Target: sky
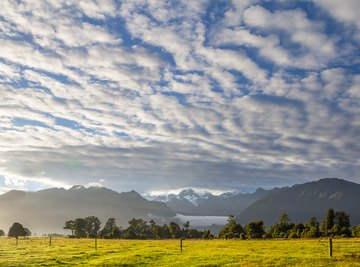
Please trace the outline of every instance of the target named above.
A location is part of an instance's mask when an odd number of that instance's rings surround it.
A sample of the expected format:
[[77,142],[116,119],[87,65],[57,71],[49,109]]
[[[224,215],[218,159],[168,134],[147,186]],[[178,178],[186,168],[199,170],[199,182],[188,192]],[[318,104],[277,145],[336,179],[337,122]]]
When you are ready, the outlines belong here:
[[188,1],[36,0],[20,1],[2,0],[0,11],[0,193],[11,189],[36,190],[52,187],[68,187],[79,184],[86,186],[104,186],[119,191],[135,190],[142,193],[167,192],[189,187],[212,191],[251,191],[258,187],[269,188],[316,180],[326,177],[337,177],[360,183],[360,15],[360,0],[254,1],[248,0]]

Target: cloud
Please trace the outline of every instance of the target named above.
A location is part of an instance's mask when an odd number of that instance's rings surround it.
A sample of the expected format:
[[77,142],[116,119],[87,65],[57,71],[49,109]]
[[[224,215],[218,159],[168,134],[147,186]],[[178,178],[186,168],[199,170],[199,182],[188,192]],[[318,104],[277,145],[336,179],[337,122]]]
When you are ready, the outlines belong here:
[[117,11],[116,3],[112,0],[102,0],[100,1],[94,0],[90,1],[80,1],[78,4],[79,7],[84,14],[89,17],[99,19],[105,19],[107,15],[108,16],[113,16]]
[[[355,16],[348,19],[336,13],[332,2],[317,2],[307,10],[296,4],[290,6],[283,2],[273,5],[266,5],[261,1],[236,1],[220,3],[209,1],[178,2],[146,1],[93,1],[81,2],[43,1],[5,2],[0,12],[0,81],[2,88],[0,96],[0,174],[6,187],[39,188],[77,184],[111,187],[118,190],[165,191],[169,189],[193,187],[215,190],[227,190],[282,185],[329,176],[356,180],[356,174],[360,165],[357,155],[360,134],[359,77],[357,73],[356,36],[349,35],[357,26]],[[342,23],[330,21],[329,14]]]
[[[300,65],[312,67],[317,66],[328,61],[336,56],[336,46],[333,40],[327,37],[323,32],[324,27],[320,22],[314,21],[310,21],[304,11],[297,9],[295,10],[271,12],[261,6],[257,5],[249,8],[244,12],[244,20],[245,24],[254,27],[267,31],[271,29],[277,29],[285,31],[286,35],[288,35],[290,42],[300,44],[303,50],[296,50],[307,57],[307,59],[302,61]],[[282,36],[282,44],[287,42],[286,36]]]
[[67,46],[71,47],[76,46],[87,46],[98,43],[106,43],[115,44],[120,40],[116,40],[113,36],[108,33],[102,28],[98,26],[92,25],[88,23],[83,23],[78,27],[61,25],[61,26],[57,28],[56,33],[56,38],[63,42]]
[[335,18],[342,22],[357,25],[357,27],[360,27],[360,21],[358,16],[357,11],[360,7],[360,3],[357,1],[352,0],[348,0],[342,1],[340,4],[338,1],[332,0],[322,0],[318,1],[314,1],[314,3],[320,6],[326,10]]
[[4,59],[8,60],[14,63],[27,67],[39,69],[56,73],[63,73],[63,66],[61,60],[57,57],[40,51],[33,48],[32,46],[25,42],[18,42],[7,40],[1,40],[0,45],[2,48],[0,53],[0,57]]

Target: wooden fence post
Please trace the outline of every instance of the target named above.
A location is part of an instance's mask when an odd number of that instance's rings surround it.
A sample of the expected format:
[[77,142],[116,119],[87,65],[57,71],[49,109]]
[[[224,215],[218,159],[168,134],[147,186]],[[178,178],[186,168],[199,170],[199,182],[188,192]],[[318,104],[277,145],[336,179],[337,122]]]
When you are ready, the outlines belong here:
[[180,253],[182,253],[182,246],[183,238],[180,238]]
[[95,249],[97,252],[97,238],[95,236]]
[[329,257],[332,257],[333,253],[332,248],[332,238],[329,238]]
[[51,248],[52,242],[52,237],[50,235],[49,241],[49,245]]

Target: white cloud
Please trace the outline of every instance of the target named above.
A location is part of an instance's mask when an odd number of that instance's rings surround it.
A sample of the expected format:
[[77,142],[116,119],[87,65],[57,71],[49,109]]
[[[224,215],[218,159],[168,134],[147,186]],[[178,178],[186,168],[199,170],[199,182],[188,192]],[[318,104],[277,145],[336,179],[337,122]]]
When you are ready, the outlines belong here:
[[355,0],[344,0],[340,2],[335,0],[317,0],[313,2],[327,10],[330,14],[340,21],[343,22],[357,25],[360,29],[360,20],[358,14],[358,10],[360,9],[360,5],[359,1]]
[[103,183],[107,180],[103,179],[99,179],[98,181],[94,182],[92,182],[88,183],[88,186],[91,187],[103,187]]
[[338,42],[340,33],[325,33],[325,20],[319,15],[315,21],[300,9],[267,9],[250,1],[234,1],[225,5],[223,14],[216,18],[211,1],[174,2],[152,1],[125,1],[120,4],[110,1],[25,1],[21,3],[6,1],[0,11],[0,82],[2,86],[0,97],[0,172],[9,184],[28,187],[32,183],[48,186],[66,186],[72,184],[104,185],[106,178],[106,186],[121,190],[137,189],[145,191],[190,187],[234,189],[230,187],[265,185],[290,177],[308,178],[339,175],[344,178],[351,178],[360,166],[356,154],[359,149],[359,76],[352,69],[352,58],[345,57],[357,50],[353,44],[350,51],[342,52]]
[[240,25],[243,19],[243,14],[245,9],[253,3],[255,1],[249,0],[233,0],[232,3],[233,6],[224,14],[224,19],[223,23],[228,27],[234,27]]
[[266,81],[267,77],[266,71],[262,69],[254,62],[244,54],[237,52],[228,50],[216,49],[203,49],[199,52],[211,63],[209,64],[217,66],[230,70],[236,70],[243,74],[247,78],[255,83],[263,83]]
[[86,1],[80,1],[79,0],[78,5],[85,15],[92,18],[100,19],[104,19],[108,16],[112,16],[117,13],[116,3],[112,0],[88,0]]
[[0,45],[2,49],[0,51],[0,57],[15,63],[28,67],[47,71],[60,74],[64,73],[62,62],[59,58],[54,56],[35,49],[29,44],[25,42],[19,42],[7,40],[0,40]]
[[[42,186],[59,187],[63,187],[67,188],[70,186],[67,184],[62,181],[57,181],[47,177],[42,176],[41,172],[40,174],[41,176],[37,177],[31,177],[18,175],[8,174],[6,172],[2,171],[2,175],[4,176],[4,182],[7,187],[11,187],[20,190],[18,189],[22,190],[29,182],[33,182],[41,184]],[[2,167],[1,165],[0,168]]]
[[104,43],[115,44],[120,41],[111,35],[102,28],[98,26],[92,25],[88,23],[83,23],[77,27],[74,27],[74,25],[60,25],[56,30],[56,39],[58,39],[68,46],[87,46],[98,43]]
[[7,82],[14,81],[18,80],[20,76],[19,74],[19,70],[17,67],[17,66],[5,64],[1,62],[0,63],[0,81]]
[[275,62],[280,65],[296,65],[301,66],[303,65],[301,61],[299,62],[290,56],[287,51],[280,46],[280,40],[276,35],[272,35],[265,37],[258,35],[251,34],[249,30],[242,28],[238,28],[236,29],[226,29],[222,31],[217,32],[213,37],[212,43],[217,46],[228,45],[235,45],[249,47],[253,47],[259,49],[260,55],[270,60]]
[[[317,21],[312,21],[308,19],[306,13],[300,9],[281,11],[271,12],[264,8],[258,5],[247,8],[244,14],[244,22],[251,27],[267,30],[276,29],[284,30],[289,36],[289,40],[294,43],[300,44],[304,50],[302,54],[309,57],[307,65],[305,60],[301,62],[306,68],[306,65],[313,67],[316,66],[321,66],[322,62],[327,62],[336,56],[337,51],[335,43],[331,38],[329,38],[323,33],[324,29],[324,25]],[[281,42],[285,42],[285,36],[283,36]]]

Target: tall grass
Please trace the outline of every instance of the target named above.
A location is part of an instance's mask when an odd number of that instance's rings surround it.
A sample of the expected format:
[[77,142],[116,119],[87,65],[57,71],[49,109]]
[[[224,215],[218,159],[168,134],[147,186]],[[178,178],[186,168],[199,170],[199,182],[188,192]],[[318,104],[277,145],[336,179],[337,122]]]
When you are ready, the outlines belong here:
[[17,247],[15,240],[10,238],[0,238],[0,266],[92,266],[96,265],[107,266],[360,266],[360,239],[337,239],[333,241],[333,258],[328,257],[328,239],[298,240],[183,240],[183,253],[180,253],[180,240],[111,240],[97,239],[97,251],[93,239],[80,239],[52,238],[51,248],[49,244],[49,238],[36,238],[20,239]]

